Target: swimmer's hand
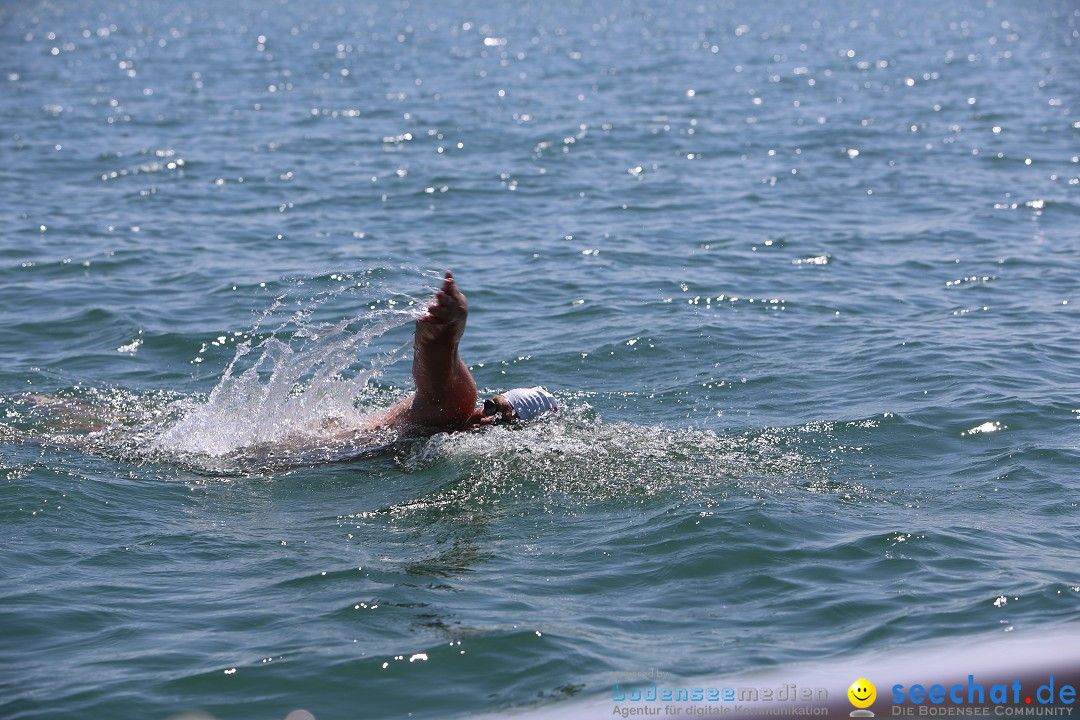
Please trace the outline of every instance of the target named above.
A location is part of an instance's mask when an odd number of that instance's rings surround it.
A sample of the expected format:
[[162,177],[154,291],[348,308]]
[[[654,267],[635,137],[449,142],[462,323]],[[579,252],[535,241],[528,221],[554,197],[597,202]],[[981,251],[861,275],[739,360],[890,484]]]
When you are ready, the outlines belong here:
[[516,417],[506,417],[501,414],[482,416],[477,419],[473,419],[467,427],[468,431],[477,431],[492,426],[514,425],[520,422]]
[[435,301],[430,304],[426,313],[416,320],[417,341],[447,341],[456,342],[463,334],[468,313],[468,303],[466,297],[457,286],[452,274],[448,270],[441,288],[436,292]]

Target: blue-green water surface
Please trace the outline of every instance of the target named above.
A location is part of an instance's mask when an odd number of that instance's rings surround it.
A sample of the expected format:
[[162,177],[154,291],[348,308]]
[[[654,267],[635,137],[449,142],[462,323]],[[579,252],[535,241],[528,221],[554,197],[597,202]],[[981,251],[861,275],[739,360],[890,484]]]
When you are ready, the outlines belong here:
[[[611,672],[659,668],[678,678],[717,676],[952,638],[988,641],[1007,632],[1051,639],[1080,618],[1080,11],[1075,2],[648,3],[642,0],[555,3],[86,0],[0,6],[0,628],[0,717],[159,718],[194,710],[222,718],[282,718],[298,708],[325,718],[450,718],[517,710],[606,693]],[[269,447],[295,430],[317,432],[385,406],[408,391],[410,322],[448,267],[469,297],[471,312],[461,351],[484,393],[543,383],[561,399],[565,412],[525,427],[277,457]]]

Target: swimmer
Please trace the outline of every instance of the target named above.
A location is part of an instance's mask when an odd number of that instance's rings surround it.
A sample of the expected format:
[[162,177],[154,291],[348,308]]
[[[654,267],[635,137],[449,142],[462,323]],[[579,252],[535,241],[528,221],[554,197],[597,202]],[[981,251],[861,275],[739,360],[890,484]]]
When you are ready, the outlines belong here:
[[[412,374],[416,391],[386,411],[353,426],[337,417],[322,418],[320,429],[314,432],[301,431],[236,450],[233,455],[289,465],[301,462],[347,459],[406,437],[419,437],[436,433],[476,430],[489,426],[528,420],[560,409],[557,399],[542,387],[518,388],[491,397],[478,406],[476,382],[459,356],[459,343],[466,325],[469,304],[449,271],[424,314],[415,321]],[[84,450],[81,439],[97,433],[128,432],[139,416],[106,406],[100,407],[80,398],[68,398],[32,393],[21,397],[30,407],[30,412],[44,419],[55,432],[43,437],[51,444]]]
[[492,397],[478,407],[476,383],[458,353],[459,342],[464,332],[468,311],[467,299],[457,286],[452,274],[447,272],[442,286],[424,315],[417,319],[414,337],[414,357],[412,371],[416,391],[389,411],[383,420],[383,424],[419,434],[442,431],[468,430],[517,420],[524,421],[549,411],[558,412],[560,407],[554,396],[541,387],[517,388]]

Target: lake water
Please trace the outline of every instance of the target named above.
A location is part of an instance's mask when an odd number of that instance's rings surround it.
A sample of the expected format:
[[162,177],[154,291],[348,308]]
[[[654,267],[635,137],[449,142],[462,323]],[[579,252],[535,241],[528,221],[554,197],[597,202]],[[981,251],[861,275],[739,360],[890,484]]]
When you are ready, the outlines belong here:
[[[1080,158],[1080,11],[1075,2],[734,3],[170,2],[6,2],[0,10],[0,360],[0,715],[7,718],[149,718],[196,710],[220,718],[284,717],[449,718],[554,708],[611,693],[610,673],[660,668],[681,682],[912,647],[923,641],[992,643],[1007,633],[1051,642],[1080,619]],[[272,451],[281,437],[363,417],[408,392],[410,324],[445,269],[453,269],[472,306],[461,350],[483,393],[542,383],[562,400],[564,413],[523,427],[397,443],[308,448],[295,458]]]

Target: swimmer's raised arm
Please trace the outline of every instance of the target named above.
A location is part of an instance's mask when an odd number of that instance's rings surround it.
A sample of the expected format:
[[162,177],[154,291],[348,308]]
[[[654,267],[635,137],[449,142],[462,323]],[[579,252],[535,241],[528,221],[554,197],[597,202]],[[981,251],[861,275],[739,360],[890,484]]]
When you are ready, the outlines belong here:
[[386,418],[388,424],[432,429],[457,430],[466,428],[475,414],[477,391],[474,379],[458,353],[458,347],[465,328],[468,312],[468,303],[449,270],[426,314],[417,319],[414,334],[414,355],[412,373],[417,392],[391,409]]

